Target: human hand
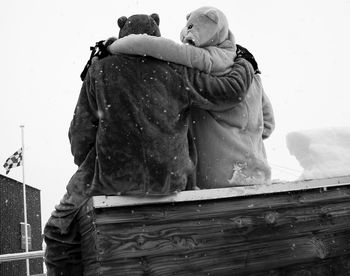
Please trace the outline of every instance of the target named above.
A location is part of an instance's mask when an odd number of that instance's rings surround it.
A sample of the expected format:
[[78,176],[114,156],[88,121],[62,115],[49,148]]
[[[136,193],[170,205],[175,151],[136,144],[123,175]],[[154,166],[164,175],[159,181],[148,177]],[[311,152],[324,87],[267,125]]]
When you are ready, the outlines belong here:
[[117,38],[113,37],[112,37],[108,38],[108,39],[104,41],[104,45],[108,53],[110,53],[109,49],[108,48],[113,42],[117,40]]

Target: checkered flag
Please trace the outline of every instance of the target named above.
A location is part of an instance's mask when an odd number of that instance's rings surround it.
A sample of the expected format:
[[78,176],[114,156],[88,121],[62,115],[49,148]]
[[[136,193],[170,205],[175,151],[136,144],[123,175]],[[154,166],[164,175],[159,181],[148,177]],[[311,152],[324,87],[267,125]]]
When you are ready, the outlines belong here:
[[6,160],[3,166],[6,170],[6,175],[8,174],[10,170],[14,167],[17,167],[21,165],[22,163],[22,148],[21,148],[17,151],[11,156]]

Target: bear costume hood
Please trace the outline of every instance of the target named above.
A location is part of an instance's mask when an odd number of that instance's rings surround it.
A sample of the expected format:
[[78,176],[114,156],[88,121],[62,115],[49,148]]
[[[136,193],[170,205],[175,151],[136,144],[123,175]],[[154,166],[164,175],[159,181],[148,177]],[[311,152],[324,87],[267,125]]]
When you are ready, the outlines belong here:
[[198,47],[218,46],[229,39],[235,45],[235,40],[233,35],[229,29],[228,21],[224,13],[218,9],[213,7],[200,7],[186,16],[187,24],[182,30],[180,34],[180,40],[184,43],[188,43]]
[[139,14],[133,15],[129,17],[123,16],[118,19],[118,25],[120,29],[119,36],[117,37],[121,38],[126,36],[130,34],[147,34],[153,36],[161,36],[159,25],[160,22],[159,15],[155,13],[149,15],[143,14]]

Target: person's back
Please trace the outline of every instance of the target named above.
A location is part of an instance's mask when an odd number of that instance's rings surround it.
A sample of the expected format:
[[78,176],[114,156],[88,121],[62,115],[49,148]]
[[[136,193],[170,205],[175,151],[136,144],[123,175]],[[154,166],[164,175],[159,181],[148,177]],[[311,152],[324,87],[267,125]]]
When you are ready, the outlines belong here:
[[[80,166],[87,159],[96,164],[90,195],[105,194],[109,195],[122,193],[137,194],[167,194],[185,189],[189,176],[194,170],[194,164],[190,158],[187,138],[189,106],[193,103],[202,108],[214,107],[215,97],[217,102],[231,94],[229,102],[239,102],[246,91],[241,85],[230,86],[223,94],[222,80],[215,82],[213,77],[207,76],[208,81],[203,81],[202,73],[192,70],[190,74],[186,67],[173,64],[166,64],[155,59],[120,55],[115,55],[104,59],[94,64],[85,81],[70,129],[70,137],[76,164]],[[91,158],[86,158],[91,147],[96,144],[96,162],[92,151]],[[244,60],[233,66],[245,71],[246,64]],[[203,90],[202,96],[194,90],[193,86],[198,91]],[[191,77],[190,83],[194,85],[189,87],[189,80],[185,76]],[[223,76],[224,80],[231,77]],[[250,83],[242,85],[248,87]],[[223,95],[218,98],[219,92]],[[248,72],[241,75],[252,74]]]
[[168,194],[177,190],[182,190],[190,181],[190,176],[194,169],[187,136],[189,112],[190,106],[195,104],[202,108],[210,108],[215,104],[240,102],[245,96],[252,80],[253,72],[251,65],[240,57],[236,59],[231,71],[225,76],[216,77],[178,65],[170,64],[150,58],[117,55],[98,60],[90,66],[82,87],[69,132],[72,153],[78,169],[67,184],[67,191],[47,222],[44,229],[46,247],[45,254],[45,261],[47,268],[47,275],[82,275],[80,232],[77,216],[91,195],[128,193],[137,194]]
[[[188,174],[192,172],[194,166],[188,154],[186,146],[188,118],[181,115],[189,105],[188,93],[179,93],[180,89],[186,91],[185,82],[180,74],[168,74],[168,70],[173,71],[173,67],[167,66],[157,61],[139,57],[117,56],[104,59],[90,73],[91,77],[89,85],[93,86],[87,97],[96,97],[96,105],[93,113],[84,113],[82,105],[81,114],[89,116],[93,114],[99,115],[91,120],[99,120],[96,137],[96,145],[97,159],[95,176],[93,181],[92,194],[115,194],[124,192],[142,194],[167,194],[185,189]],[[80,147],[86,148],[86,141],[79,143],[81,138],[75,143],[74,135],[71,135],[73,154],[79,156]],[[77,133],[81,134],[80,115],[79,120],[73,121],[70,129],[72,134]],[[117,74],[109,74],[109,71],[117,69]],[[82,128],[86,127],[84,122]],[[94,106],[93,102],[89,107]],[[123,73],[118,75],[118,71]],[[84,154],[84,149],[80,152]]]
[[199,188],[218,188],[247,185],[269,184],[271,181],[271,171],[267,161],[263,140],[268,137],[274,129],[275,122],[272,108],[269,100],[264,91],[259,74],[255,75],[247,95],[241,102],[236,104],[232,107],[226,108],[223,106],[219,109],[209,111],[198,109],[191,110],[193,133],[198,154],[197,179]]

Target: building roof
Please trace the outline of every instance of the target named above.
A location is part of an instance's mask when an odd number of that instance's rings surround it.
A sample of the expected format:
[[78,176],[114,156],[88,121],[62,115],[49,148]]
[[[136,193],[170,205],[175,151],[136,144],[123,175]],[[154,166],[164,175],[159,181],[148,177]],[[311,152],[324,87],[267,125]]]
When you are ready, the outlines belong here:
[[[20,182],[14,179],[1,174],[0,175],[0,184],[1,184],[5,182],[10,182],[14,184],[22,185],[22,182]],[[26,188],[34,189],[35,190],[40,191],[40,189],[38,189],[27,184],[26,183]]]

